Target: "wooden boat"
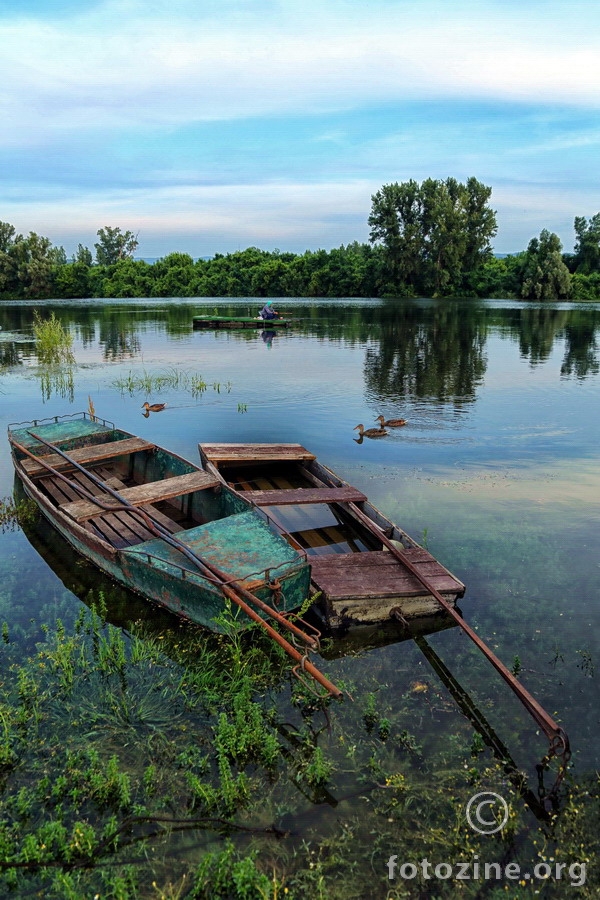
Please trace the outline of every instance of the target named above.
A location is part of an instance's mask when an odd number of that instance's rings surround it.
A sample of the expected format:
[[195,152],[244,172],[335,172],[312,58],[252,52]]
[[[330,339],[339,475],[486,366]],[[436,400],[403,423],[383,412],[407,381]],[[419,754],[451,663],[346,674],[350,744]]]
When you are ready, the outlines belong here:
[[316,456],[299,444],[199,444],[204,470],[267,513],[274,529],[280,532],[294,548],[307,553],[311,566],[312,589],[321,594],[319,603],[328,625],[335,629],[398,619],[403,621],[440,612],[440,604],[418,578],[422,575],[452,607],[464,593],[466,587],[428,552],[372,505],[364,494],[317,461]]
[[[298,608],[309,594],[310,570],[305,557],[266,524],[263,517],[249,502],[223,484],[221,480],[171,452],[86,413],[9,426],[9,438],[15,470],[27,495],[34,500],[47,520],[79,552],[114,579],[177,614],[216,631],[223,629],[217,620],[227,606],[221,582],[232,581],[224,590],[246,590],[273,611],[273,616]],[[248,621],[237,606],[230,604],[244,625]]]
[[239,316],[233,317],[218,315],[202,315],[193,317],[193,328],[200,328],[212,329],[227,328],[235,329],[248,328],[263,328],[270,329],[273,327],[285,328],[292,324],[292,320],[283,318],[268,320],[263,319],[260,317],[247,317]]

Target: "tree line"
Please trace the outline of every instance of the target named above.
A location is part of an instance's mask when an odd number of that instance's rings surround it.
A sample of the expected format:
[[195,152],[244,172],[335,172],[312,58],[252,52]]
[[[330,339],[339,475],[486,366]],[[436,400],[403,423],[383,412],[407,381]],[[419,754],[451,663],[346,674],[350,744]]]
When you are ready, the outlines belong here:
[[32,298],[223,297],[243,296],[266,297],[394,297],[449,297],[464,296],[550,300],[559,299],[600,300],[600,214],[574,219],[575,240],[573,253],[564,253],[559,237],[545,229],[522,252],[501,258],[494,256],[491,242],[497,231],[496,213],[490,206],[491,188],[470,177],[465,183],[449,178],[442,180],[411,181],[384,185],[372,198],[369,243],[354,242],[329,251],[321,250],[298,254],[254,248],[197,260],[185,253],[173,252],[152,264],[134,258],[139,238],[131,232],[108,226],[98,229],[94,252],[81,244],[70,260],[62,247],[54,247],[49,239],[32,232],[24,237],[10,223],[0,222],[0,299]]

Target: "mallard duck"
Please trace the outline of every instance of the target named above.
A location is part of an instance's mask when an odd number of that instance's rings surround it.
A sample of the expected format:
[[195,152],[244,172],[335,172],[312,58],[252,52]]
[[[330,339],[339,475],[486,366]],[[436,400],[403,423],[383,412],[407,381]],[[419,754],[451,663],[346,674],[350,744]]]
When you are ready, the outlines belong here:
[[166,403],[154,404],[150,404],[147,402],[145,402],[142,408],[146,410],[147,413],[152,412],[157,412],[162,411],[166,407]]
[[376,421],[379,421],[381,428],[390,427],[399,427],[403,426],[407,424],[405,419],[393,419],[385,420],[384,416],[382,415],[377,417]]
[[366,429],[365,431],[363,424],[359,424],[352,430],[358,430],[360,437],[376,438],[385,436],[389,433],[383,428],[378,429],[374,428]]

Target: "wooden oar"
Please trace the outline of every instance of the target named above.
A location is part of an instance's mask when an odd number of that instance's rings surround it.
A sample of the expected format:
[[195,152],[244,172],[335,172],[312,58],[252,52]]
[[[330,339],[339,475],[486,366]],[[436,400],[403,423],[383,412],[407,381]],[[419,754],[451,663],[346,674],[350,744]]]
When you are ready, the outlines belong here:
[[[217,577],[208,579],[218,585],[226,596],[239,606],[252,620],[260,624],[275,641],[319,683],[333,696],[338,699],[342,697],[342,692],[314,667],[306,657],[293,647],[245,602],[242,597],[248,600],[313,649],[317,648],[317,641],[269,606],[241,585],[230,586],[232,579],[217,567],[206,561],[153,520],[142,510],[135,506],[60,449],[40,436],[30,431],[31,436],[54,451],[76,468],[81,471],[93,482],[121,503],[124,508],[143,518],[149,529],[189,558],[198,568],[210,572]],[[115,511],[114,505],[109,506],[103,503],[97,495],[93,495],[63,475],[47,463],[11,438],[13,446],[68,483],[76,491],[101,507]]]
[[424,577],[408,557],[398,549],[395,545],[383,532],[375,531],[371,520],[353,503],[347,504],[356,516],[419,581],[448,613],[481,651],[516,695],[547,736],[550,743],[550,753],[562,757],[566,762],[570,755],[569,739],[563,728],[557,724],[528,691],[516,679],[506,667],[484,642],[462,618],[452,605],[448,603],[430,581]]

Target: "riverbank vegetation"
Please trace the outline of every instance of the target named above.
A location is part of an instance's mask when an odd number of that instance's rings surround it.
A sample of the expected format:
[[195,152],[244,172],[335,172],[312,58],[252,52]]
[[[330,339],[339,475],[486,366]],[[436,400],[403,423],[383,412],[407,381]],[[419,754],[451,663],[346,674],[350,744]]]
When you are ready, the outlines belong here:
[[544,228],[538,237],[533,237],[525,251],[503,257],[494,256],[491,242],[497,231],[496,212],[490,207],[491,189],[471,177],[463,184],[450,177],[444,181],[431,179],[384,185],[372,198],[370,243],[355,242],[329,250],[306,251],[302,254],[249,248],[230,254],[217,254],[209,259],[195,259],[187,253],[173,252],[153,263],[133,258],[138,245],[138,237],[117,227],[100,227],[94,253],[81,243],[70,261],[62,247],[53,247],[50,240],[33,232],[21,236],[10,223],[0,222],[0,299],[171,297],[353,297],[416,296],[595,300],[600,299],[600,212],[589,219],[579,216],[574,219],[575,240],[572,253],[564,253],[559,237]]

